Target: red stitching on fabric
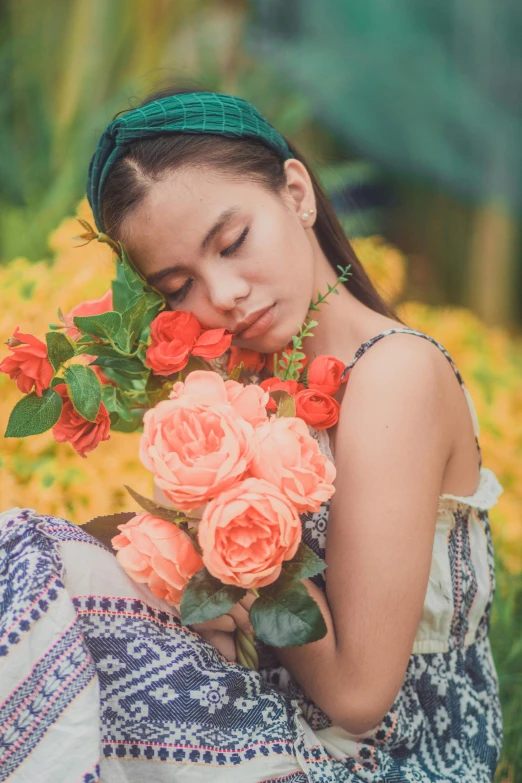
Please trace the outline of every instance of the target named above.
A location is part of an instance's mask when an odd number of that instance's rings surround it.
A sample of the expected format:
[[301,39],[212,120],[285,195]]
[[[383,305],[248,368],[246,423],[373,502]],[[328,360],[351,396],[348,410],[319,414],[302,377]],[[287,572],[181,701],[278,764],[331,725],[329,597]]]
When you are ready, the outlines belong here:
[[[19,683],[18,688],[24,685],[30,678],[37,664],[41,662],[42,660],[48,653],[51,648],[48,648],[42,655],[33,665],[27,676]],[[57,639],[56,644],[63,638],[76,623],[76,617]],[[53,664],[53,668],[57,665],[68,652],[80,641],[77,639],[72,648],[65,650],[62,656]],[[11,694],[0,704],[0,708],[3,707],[11,696]],[[10,721],[8,720],[0,729],[1,731]],[[52,670],[52,669],[46,672],[46,677]]]
[[84,661],[84,662],[80,668],[71,674],[67,681],[63,684],[62,688],[58,691],[50,701],[46,709],[42,712],[37,720],[26,731],[24,735],[22,735],[18,741],[1,760],[5,761],[19,746],[24,741],[27,736],[43,718],[56,700],[69,685],[71,681],[81,673],[86,666],[92,662],[90,657]]

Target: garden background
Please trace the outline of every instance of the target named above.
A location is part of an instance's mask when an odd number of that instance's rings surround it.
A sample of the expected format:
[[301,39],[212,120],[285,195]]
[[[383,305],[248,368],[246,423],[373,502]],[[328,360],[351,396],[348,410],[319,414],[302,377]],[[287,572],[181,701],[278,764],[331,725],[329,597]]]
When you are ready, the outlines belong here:
[[[65,313],[80,301],[104,294],[114,271],[109,248],[95,242],[79,248],[77,215],[93,222],[83,195],[88,161],[99,131],[116,112],[137,103],[150,89],[176,79],[248,98],[314,162],[368,273],[408,325],[430,333],[447,348],[459,367],[477,408],[484,461],[496,474],[505,490],[491,516],[498,566],[491,636],[500,683],[505,725],[504,751],[496,780],[522,781],[522,305],[521,207],[522,203],[522,50],[522,10],[508,0],[441,0],[436,4],[394,0],[393,5],[375,0],[328,1],[325,5],[299,0],[4,0],[0,7],[0,335],[7,340],[16,326],[41,337],[60,306]],[[58,446],[49,433],[24,440],[2,440],[0,447],[0,496],[2,509],[21,504],[83,523],[94,516],[133,508],[121,486],[127,482],[145,495],[151,492],[150,479],[137,459],[139,435],[114,434],[85,460],[68,446]],[[16,386],[0,375],[0,428],[4,432],[9,412],[19,397]]]

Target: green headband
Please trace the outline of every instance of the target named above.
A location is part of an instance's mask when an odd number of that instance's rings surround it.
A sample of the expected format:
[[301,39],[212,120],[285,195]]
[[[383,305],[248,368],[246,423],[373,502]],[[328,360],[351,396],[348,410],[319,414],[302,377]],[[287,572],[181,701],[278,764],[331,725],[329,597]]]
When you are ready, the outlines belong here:
[[195,92],[166,97],[127,112],[110,123],[102,134],[90,163],[87,185],[87,194],[99,232],[104,230],[101,207],[103,188],[110,170],[123,155],[125,145],[141,139],[169,132],[177,133],[210,134],[235,138],[253,138],[265,143],[285,160],[293,156],[284,139],[249,102],[233,96],[208,92]]

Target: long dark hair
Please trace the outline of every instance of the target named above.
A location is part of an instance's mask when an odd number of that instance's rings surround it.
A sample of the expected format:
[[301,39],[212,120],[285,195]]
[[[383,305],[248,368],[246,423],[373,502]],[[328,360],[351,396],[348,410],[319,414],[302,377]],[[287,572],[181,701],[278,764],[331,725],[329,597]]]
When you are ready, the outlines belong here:
[[[286,183],[283,158],[261,141],[246,139],[235,139],[207,134],[166,133],[129,143],[123,156],[110,171],[104,187],[102,203],[103,221],[108,235],[123,242],[122,224],[129,213],[142,202],[153,182],[161,180],[166,172],[185,166],[211,166],[226,171],[231,177],[256,181],[275,193],[280,193]],[[311,178],[315,196],[317,214],[314,229],[319,244],[329,262],[337,272],[339,267],[351,265],[347,288],[361,302],[374,311],[402,323],[392,306],[386,303],[375,288],[355,253],[326,194],[313,171],[295,147],[286,140],[294,157],[305,165]],[[140,105],[173,95],[201,91],[190,87],[162,89],[149,95]]]

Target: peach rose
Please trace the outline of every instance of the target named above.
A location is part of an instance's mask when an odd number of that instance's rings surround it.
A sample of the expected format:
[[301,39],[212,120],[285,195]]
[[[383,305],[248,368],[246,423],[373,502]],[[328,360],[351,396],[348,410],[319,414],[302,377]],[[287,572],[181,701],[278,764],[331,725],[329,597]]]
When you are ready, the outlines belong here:
[[253,427],[240,417],[229,403],[202,402],[187,393],[176,398],[163,401],[144,414],[144,430],[140,444],[140,458],[145,467],[153,472],[155,483],[178,509],[189,511],[198,508],[218,493],[229,487],[244,475],[251,461]]
[[186,365],[195,343],[201,332],[201,326],[193,314],[182,311],[163,311],[155,318],[151,325],[151,343],[146,352],[146,364],[158,375],[170,375],[183,369]]
[[305,389],[298,392],[295,397],[296,409],[296,416],[304,420],[303,421],[316,429],[325,429],[334,426],[338,420],[340,405],[333,397],[322,392],[311,389]]
[[239,348],[235,346],[230,347],[229,361],[227,370],[230,374],[234,368],[243,364],[243,370],[259,373],[263,369],[266,359],[265,355],[252,350]]
[[259,386],[255,384],[250,384],[245,386],[241,383],[231,380],[226,380],[225,385],[226,391],[229,402],[237,413],[240,416],[255,427],[267,420],[267,412],[266,407],[269,401],[269,395]]
[[179,381],[174,384],[169,395],[170,399],[178,399],[182,397],[189,398],[193,401],[209,404],[227,404],[228,398],[224,379],[217,372],[202,370],[196,370],[189,373],[184,381]]
[[126,523],[118,526],[121,533],[112,539],[112,546],[117,552],[116,557],[129,576],[136,582],[148,584],[151,591],[156,597],[166,600],[170,604],[179,604],[185,587],[192,576],[203,567],[202,558],[195,549],[189,536],[173,524],[147,513],[141,513],[131,519]]
[[62,398],[63,405],[60,418],[52,430],[56,442],[69,442],[81,457],[85,457],[87,453],[95,449],[101,441],[110,439],[110,416],[105,406],[102,402],[95,422],[91,422],[85,419],[75,410],[69,397],[65,384],[59,384],[53,388]]
[[113,310],[113,304],[112,291],[110,288],[103,296],[97,299],[87,300],[73,307],[69,313],[65,317],[65,321],[67,328],[66,333],[72,340],[78,340],[81,336],[81,332],[74,326],[74,317],[78,316],[83,317],[101,314]]
[[17,386],[22,393],[27,394],[34,388],[35,393],[41,397],[43,390],[48,388],[54,375],[54,370],[48,358],[47,346],[40,340],[32,335],[21,333],[17,326],[12,337],[8,343],[12,355],[5,357],[0,363],[0,372],[8,374],[11,380],[16,380]]
[[227,351],[230,345],[233,335],[225,329],[209,329],[202,332],[196,341],[192,350],[192,354],[206,360],[220,357]]
[[210,405],[229,403],[238,415],[254,426],[267,419],[266,406],[269,395],[258,386],[253,384],[245,386],[241,383],[231,380],[225,381],[218,373],[200,370],[189,373],[185,381],[175,383],[170,394],[170,399],[190,398],[194,402],[204,403]]
[[299,513],[309,511],[316,512],[334,493],[333,483],[336,471],[332,462],[321,453],[318,443],[312,438],[304,421],[298,418],[273,417],[256,429],[254,436],[254,455],[250,467],[250,474],[257,478],[266,480],[278,488],[296,508]]
[[282,562],[293,557],[301,540],[301,523],[294,505],[270,483],[256,478],[248,478],[219,495],[206,506],[198,530],[198,539],[203,552],[203,561],[209,572],[224,583],[236,585],[247,589],[266,586],[277,579],[281,571]]
[[308,371],[308,388],[320,391],[328,395],[334,395],[339,389],[341,384],[340,377],[345,368],[345,364],[333,356],[325,355],[320,355],[313,360],[310,365]]

